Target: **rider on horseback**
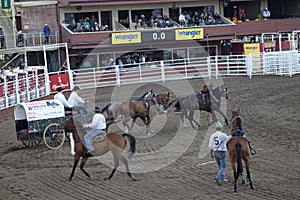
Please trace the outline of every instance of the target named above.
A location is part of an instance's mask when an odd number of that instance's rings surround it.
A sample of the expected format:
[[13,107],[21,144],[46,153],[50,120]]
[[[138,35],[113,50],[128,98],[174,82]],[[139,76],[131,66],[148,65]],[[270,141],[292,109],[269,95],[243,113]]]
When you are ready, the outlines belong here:
[[83,128],[91,128],[91,130],[87,132],[87,133],[84,137],[84,139],[88,153],[92,152],[94,150],[92,142],[92,140],[95,136],[100,135],[103,137],[101,137],[101,141],[102,140],[106,139],[102,136],[107,132],[106,131],[106,122],[105,118],[100,112],[100,108],[96,106],[94,112],[95,110],[95,115],[94,115],[91,123],[89,124],[85,124],[84,123]]
[[150,107],[147,99],[150,98],[152,99],[156,108],[156,109],[159,113],[163,113],[167,111],[162,111],[159,106],[157,98],[156,99],[155,94],[152,88],[150,91],[144,94],[141,98],[143,100],[144,100],[147,110],[147,116],[149,113],[149,109]]
[[[245,134],[242,128],[242,123],[240,119],[236,129],[232,128],[231,133],[231,134],[228,139],[228,141],[233,137],[239,136],[243,137],[247,140],[250,150],[251,154],[254,155],[256,154],[255,148],[254,150],[251,145],[249,140],[247,139]],[[237,115],[232,119],[232,123],[236,118],[241,118],[239,117],[241,116]]]
[[219,102],[219,100],[213,95],[214,94],[210,92],[209,88],[205,83],[202,87],[202,90],[200,92],[201,95],[205,106],[208,107],[208,104],[211,99],[209,98],[212,97],[212,100],[215,102]]

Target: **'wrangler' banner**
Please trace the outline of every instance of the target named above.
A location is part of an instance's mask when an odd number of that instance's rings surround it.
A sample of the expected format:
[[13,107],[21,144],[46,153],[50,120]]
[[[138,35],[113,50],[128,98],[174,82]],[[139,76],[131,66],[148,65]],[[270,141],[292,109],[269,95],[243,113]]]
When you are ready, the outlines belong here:
[[244,44],[244,53],[248,55],[248,54],[252,54],[252,69],[254,73],[261,70],[262,68],[261,69],[260,54],[260,43],[252,43],[250,44]]
[[126,44],[141,43],[141,33],[139,32],[129,32],[127,33],[112,33],[112,44]]
[[191,28],[187,29],[183,29],[175,30],[175,39],[178,40],[188,40],[203,39],[204,37],[204,29],[202,28]]
[[246,54],[255,53],[259,53],[260,51],[260,43],[253,43],[249,44],[244,44],[244,53]]

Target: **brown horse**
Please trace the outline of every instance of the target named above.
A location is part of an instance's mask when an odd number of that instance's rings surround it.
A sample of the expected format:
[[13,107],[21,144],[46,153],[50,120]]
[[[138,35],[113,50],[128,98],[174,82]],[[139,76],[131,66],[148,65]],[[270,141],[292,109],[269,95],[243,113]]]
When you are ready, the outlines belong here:
[[72,135],[75,142],[75,153],[73,167],[71,174],[68,181],[71,181],[73,177],[80,158],[82,158],[80,168],[83,173],[90,178],[90,175],[85,171],[84,167],[89,157],[94,156],[98,156],[103,155],[110,151],[112,152],[114,159],[114,167],[110,175],[103,180],[108,180],[112,178],[117,169],[119,165],[119,160],[124,163],[126,168],[127,174],[133,181],[134,179],[129,171],[128,160],[121,154],[125,148],[127,143],[125,139],[126,138],[128,139],[130,146],[129,153],[130,153],[129,157],[132,157],[135,152],[136,148],[136,140],[132,135],[128,134],[108,133],[105,140],[103,141],[94,142],[94,147],[95,151],[91,154],[87,153],[84,143],[82,142],[85,131],[80,123],[79,123],[72,118],[64,121],[58,126],[66,130],[71,130],[73,134]]
[[[247,139],[241,136],[233,136],[227,143],[228,150],[229,156],[230,159],[233,172],[234,180],[234,191],[235,193],[237,189],[237,185],[236,183],[239,176],[242,176],[243,169],[242,160],[244,160],[246,167],[247,177],[249,181],[251,189],[254,189],[251,178],[250,173],[250,150]],[[232,111],[232,126],[233,126],[231,134],[234,135],[236,131],[241,131],[242,129],[241,124],[242,124],[240,115],[239,114],[239,110],[235,111]],[[243,179],[243,184],[245,183]]]
[[[219,87],[217,87],[212,89],[211,92],[216,98],[219,101],[213,101],[209,99],[208,98],[207,106],[205,103],[200,93],[193,94],[186,96],[182,96],[170,102],[168,106],[169,107],[174,106],[172,107],[180,108],[182,113],[181,113],[180,117],[183,124],[185,124],[184,119],[185,118],[187,118],[194,129],[199,129],[200,125],[194,118],[195,109],[196,110],[202,110],[208,112],[212,114],[212,120],[211,124],[217,121],[217,117],[216,116],[215,111],[221,114],[224,118],[226,125],[228,125],[228,121],[225,114],[221,111],[221,98],[224,94],[227,100],[228,99],[227,90],[227,88],[223,85]],[[195,123],[197,127],[194,126]]]
[[[119,121],[118,120],[120,115],[122,118],[121,120],[126,132],[129,132],[132,128],[137,118],[139,118],[143,121],[146,126],[146,133],[149,133],[149,128],[151,121],[151,117],[152,119],[155,114],[154,109],[150,109],[155,105],[155,97],[158,103],[158,104],[162,106],[166,109],[168,105],[169,99],[169,92],[165,93],[161,93],[157,94],[154,98],[147,98],[146,101],[142,99],[125,101],[126,102],[118,102],[110,104],[104,107],[101,111],[101,113],[107,112],[107,120],[109,124],[112,124]],[[127,123],[132,119],[132,122],[130,127]]]

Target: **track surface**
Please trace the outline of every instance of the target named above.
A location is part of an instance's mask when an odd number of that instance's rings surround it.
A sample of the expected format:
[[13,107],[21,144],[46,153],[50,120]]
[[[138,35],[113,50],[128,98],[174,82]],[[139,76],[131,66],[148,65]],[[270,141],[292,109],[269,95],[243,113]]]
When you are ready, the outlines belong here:
[[[242,186],[239,181],[237,193],[233,193],[233,180],[230,162],[227,166],[226,176],[229,180],[225,185],[217,186],[214,180],[217,168],[215,163],[204,165],[197,165],[211,160],[207,152],[207,139],[212,132],[209,126],[210,118],[209,114],[201,112],[200,122],[202,126],[197,132],[190,127],[183,127],[179,120],[179,115],[172,114],[168,117],[164,115],[157,115],[150,128],[154,131],[150,137],[141,132],[142,128],[138,126],[132,130],[132,134],[137,137],[137,154],[130,162],[130,166],[137,181],[132,181],[122,170],[117,172],[111,181],[102,180],[110,173],[112,164],[110,164],[112,155],[108,154],[102,158],[92,158],[87,162],[86,169],[91,175],[90,180],[77,168],[73,181],[69,183],[68,178],[72,165],[73,159],[69,152],[70,148],[67,142],[60,150],[48,150],[43,143],[35,148],[24,148],[22,143],[16,139],[13,115],[13,109],[8,109],[0,113],[1,124],[0,135],[0,199],[28,199],[32,200],[39,199],[55,200],[82,199],[220,199],[273,199],[300,199],[300,145],[299,141],[300,87],[300,76],[289,77],[255,76],[250,80],[245,77],[238,77],[222,78],[230,91],[226,105],[227,109],[227,118],[231,119],[231,110],[240,107],[245,132],[257,151],[257,155],[251,158],[252,164],[251,168],[253,184],[256,190],[251,190],[248,184]],[[103,106],[109,102],[112,88],[103,88],[96,91],[97,105]],[[157,84],[149,84],[140,87],[134,94],[141,95],[151,87],[157,92],[166,92],[167,88]],[[190,81],[190,85],[197,91],[204,80],[195,79]],[[171,151],[163,151],[164,147],[174,141],[175,136],[180,136],[175,141],[175,147],[170,147]],[[175,82],[170,83],[180,89],[182,84]],[[178,145],[178,157],[174,156],[173,151],[177,152],[176,145]],[[113,126],[110,130],[119,130],[119,126]],[[230,126],[224,128],[224,132],[229,132]],[[121,163],[119,169],[125,169]],[[182,95],[187,90],[182,89]],[[181,147],[184,149],[180,155]],[[139,121],[136,125],[142,125]]]

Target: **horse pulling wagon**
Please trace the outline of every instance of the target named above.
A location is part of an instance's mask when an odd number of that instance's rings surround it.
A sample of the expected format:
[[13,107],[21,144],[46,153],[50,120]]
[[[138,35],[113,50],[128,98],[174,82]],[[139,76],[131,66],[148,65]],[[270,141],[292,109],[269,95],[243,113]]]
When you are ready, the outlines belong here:
[[42,101],[37,101],[17,104],[14,109],[14,114],[16,129],[17,136],[17,140],[21,141],[27,147],[31,147],[38,146],[41,142],[43,140],[46,146],[50,149],[57,149],[61,147],[64,143],[66,138],[66,134],[64,130],[58,128],[59,123],[67,119],[69,115],[65,115],[64,105],[60,101],[54,100],[44,100]]

